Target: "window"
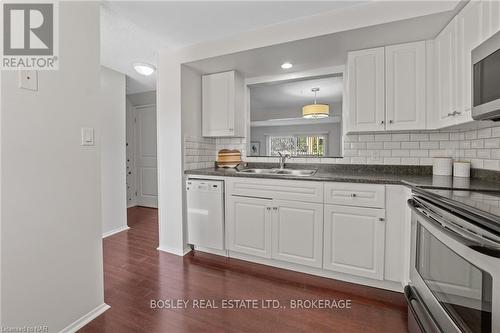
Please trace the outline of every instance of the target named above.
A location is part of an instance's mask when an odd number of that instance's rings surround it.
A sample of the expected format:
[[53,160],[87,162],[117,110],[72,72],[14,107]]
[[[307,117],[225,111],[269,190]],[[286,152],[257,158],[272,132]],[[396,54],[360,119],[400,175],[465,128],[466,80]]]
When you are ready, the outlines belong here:
[[268,147],[269,155],[273,156],[278,155],[278,152],[287,153],[293,156],[325,156],[326,148],[326,135],[297,135],[295,136],[270,136],[268,139]]

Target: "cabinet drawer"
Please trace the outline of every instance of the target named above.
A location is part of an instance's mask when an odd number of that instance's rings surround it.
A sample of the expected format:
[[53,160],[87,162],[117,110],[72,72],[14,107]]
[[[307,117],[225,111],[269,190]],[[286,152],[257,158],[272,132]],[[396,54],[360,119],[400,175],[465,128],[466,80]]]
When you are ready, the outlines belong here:
[[309,202],[323,203],[323,182],[305,181],[275,180],[273,179],[257,179],[235,178],[229,181],[228,188],[229,194],[242,196],[268,198]]
[[325,183],[324,188],[324,195],[325,203],[352,206],[359,206],[377,208],[385,208],[385,185],[371,184],[340,183],[339,183],[332,182],[330,183]]

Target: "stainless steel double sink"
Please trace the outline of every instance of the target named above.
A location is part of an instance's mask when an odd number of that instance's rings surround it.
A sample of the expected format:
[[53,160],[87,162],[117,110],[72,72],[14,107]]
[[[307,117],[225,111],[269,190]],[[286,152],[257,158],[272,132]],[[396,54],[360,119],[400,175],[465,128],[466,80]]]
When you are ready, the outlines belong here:
[[313,176],[317,171],[317,169],[283,169],[275,168],[271,169],[257,168],[249,168],[247,169],[239,170],[238,173],[255,174],[269,175],[288,176],[297,176],[304,177]]

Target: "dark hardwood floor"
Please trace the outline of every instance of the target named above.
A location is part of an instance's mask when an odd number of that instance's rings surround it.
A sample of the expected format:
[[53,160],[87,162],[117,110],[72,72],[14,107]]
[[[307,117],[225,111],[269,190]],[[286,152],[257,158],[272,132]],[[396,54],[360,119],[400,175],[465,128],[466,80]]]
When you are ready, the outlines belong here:
[[[372,332],[397,333],[407,332],[407,315],[406,304],[401,294],[298,273],[232,259],[228,259],[199,252],[192,252],[183,258],[156,250],[158,243],[157,210],[135,207],[128,212],[130,230],[107,238],[103,242],[104,249],[105,301],[111,308],[86,326],[80,332],[288,332],[357,332],[368,333]],[[287,308],[271,309],[194,309],[191,304],[198,299],[214,300],[215,305],[222,306],[222,300],[259,300],[277,300]],[[352,300],[351,309],[290,309],[290,299],[307,300]],[[152,300],[191,300],[186,309],[150,309],[150,302]]]

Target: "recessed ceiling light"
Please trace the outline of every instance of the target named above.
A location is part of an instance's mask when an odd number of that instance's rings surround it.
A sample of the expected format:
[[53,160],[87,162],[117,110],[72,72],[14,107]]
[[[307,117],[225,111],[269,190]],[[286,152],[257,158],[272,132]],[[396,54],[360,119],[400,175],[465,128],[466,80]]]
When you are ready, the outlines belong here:
[[145,63],[141,63],[137,62],[132,64],[136,72],[142,75],[148,76],[152,74],[156,71],[156,69],[153,65]]
[[281,67],[283,69],[289,69],[293,67],[293,66],[290,62],[286,62],[282,64]]

